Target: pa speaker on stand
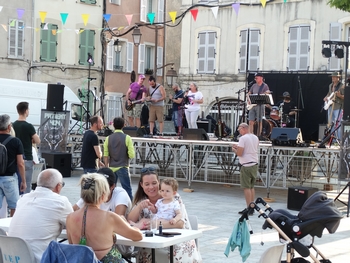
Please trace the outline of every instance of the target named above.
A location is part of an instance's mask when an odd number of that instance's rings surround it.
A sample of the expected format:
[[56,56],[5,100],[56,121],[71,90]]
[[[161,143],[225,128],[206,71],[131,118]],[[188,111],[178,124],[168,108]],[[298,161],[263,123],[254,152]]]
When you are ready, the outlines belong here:
[[48,84],[47,93],[47,100],[46,109],[50,111],[63,111],[64,89],[65,85],[59,84]]

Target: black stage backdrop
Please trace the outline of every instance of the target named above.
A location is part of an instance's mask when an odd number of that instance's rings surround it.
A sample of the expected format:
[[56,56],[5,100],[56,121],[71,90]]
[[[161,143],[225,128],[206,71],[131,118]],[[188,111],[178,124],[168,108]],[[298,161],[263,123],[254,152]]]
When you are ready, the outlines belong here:
[[[269,87],[273,94],[272,93],[275,105],[281,100],[283,92],[288,91],[291,95],[292,99],[300,110],[299,113],[299,120],[297,126],[301,129],[304,141],[309,141],[311,140],[318,141],[318,134],[319,124],[325,124],[327,121],[327,112],[323,108],[324,103],[323,99],[326,95],[328,91],[328,87],[331,82],[330,72],[261,72],[264,76],[264,81]],[[253,80],[255,72],[251,72],[248,76],[248,83]]]

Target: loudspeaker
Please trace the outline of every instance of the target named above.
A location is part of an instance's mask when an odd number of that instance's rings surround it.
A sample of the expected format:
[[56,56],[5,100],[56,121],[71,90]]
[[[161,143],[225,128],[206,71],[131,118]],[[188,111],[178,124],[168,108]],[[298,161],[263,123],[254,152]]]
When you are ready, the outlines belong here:
[[327,126],[327,124],[319,124],[318,139],[318,141],[322,141],[323,140],[325,135],[323,134],[325,134],[325,130]]
[[199,119],[197,122],[197,127],[203,129],[208,133],[213,133],[212,124],[212,120],[210,119]]
[[70,177],[71,175],[71,164],[72,154],[68,153],[62,153],[56,152],[46,153],[42,152],[42,158],[44,158],[46,163],[46,167],[48,168],[52,168],[56,169],[61,173],[63,177]]
[[342,140],[341,144],[342,146],[340,151],[340,155],[338,169],[338,180],[345,180],[349,181],[350,179],[350,121],[342,121]]
[[301,143],[303,142],[301,131],[299,128],[278,128],[276,127],[272,129],[271,138],[270,136],[273,145],[284,146],[296,146]]
[[345,89],[344,93],[344,97],[343,114],[343,120],[350,121],[350,86],[346,86]]
[[134,127],[125,127],[122,129],[124,133],[132,137],[137,137],[137,132],[138,128],[136,126]]
[[[170,136],[175,136],[176,134],[175,126],[173,121],[163,121],[163,135]],[[156,128],[157,126],[159,131],[159,122],[157,121],[155,121]]]
[[183,139],[186,140],[209,140],[209,136],[207,134],[204,129],[185,129],[187,128],[183,129]]
[[288,193],[287,208],[291,210],[294,210],[299,211],[302,207],[306,200],[313,194],[318,191],[318,188],[306,187],[289,187],[288,189]]
[[66,86],[59,84],[48,84],[47,93],[47,100],[46,109],[50,111],[63,111],[63,105],[64,91],[64,87]]

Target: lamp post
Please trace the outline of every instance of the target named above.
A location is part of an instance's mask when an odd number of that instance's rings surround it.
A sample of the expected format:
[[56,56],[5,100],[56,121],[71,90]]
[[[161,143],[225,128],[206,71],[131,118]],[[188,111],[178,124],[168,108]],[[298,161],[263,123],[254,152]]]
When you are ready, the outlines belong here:
[[171,69],[168,70],[165,76],[166,76],[166,81],[168,86],[171,88],[174,83],[176,83],[178,77],[177,73],[174,69],[173,67],[174,63],[168,63],[160,67],[156,68],[156,70],[164,68],[167,66],[172,65]]
[[89,128],[90,110],[89,106],[90,98],[90,82],[91,80],[95,80],[97,78],[92,78],[90,77],[91,69],[91,65],[95,64],[94,63],[92,55],[89,53],[88,52],[88,57],[87,61],[89,66],[88,71],[88,84],[87,99],[87,103],[86,120],[86,130],[90,129]]
[[142,35],[140,29],[136,26],[132,34],[134,44],[136,47],[139,46],[139,45],[141,41],[141,37]]

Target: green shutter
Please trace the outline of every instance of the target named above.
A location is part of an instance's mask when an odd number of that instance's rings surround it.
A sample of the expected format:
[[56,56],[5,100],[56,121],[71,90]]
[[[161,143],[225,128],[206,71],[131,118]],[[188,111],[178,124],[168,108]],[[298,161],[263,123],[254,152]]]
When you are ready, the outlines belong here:
[[87,58],[88,60],[88,53],[90,53],[94,60],[94,52],[95,46],[94,48],[95,38],[95,31],[93,30],[84,30],[80,35],[79,55],[79,64],[82,65],[88,65]]
[[82,2],[86,4],[96,4],[96,0],[80,0],[80,2]]
[[52,30],[57,30],[58,26],[56,25],[48,24],[47,28],[49,29],[45,30],[43,29],[45,25],[46,24],[42,24],[41,27],[41,40],[40,57],[40,61],[52,62],[56,62],[57,60],[57,31],[55,36],[52,32]]

